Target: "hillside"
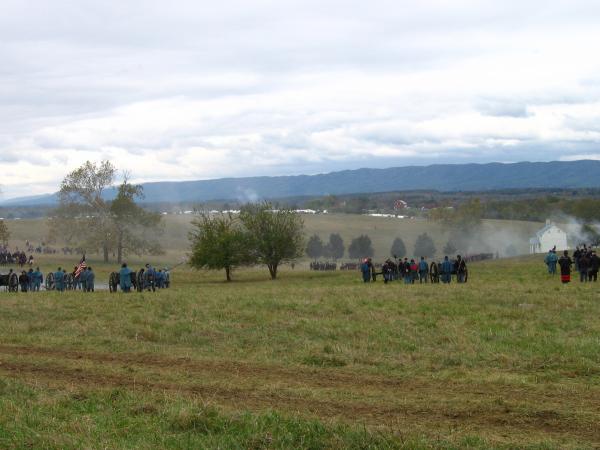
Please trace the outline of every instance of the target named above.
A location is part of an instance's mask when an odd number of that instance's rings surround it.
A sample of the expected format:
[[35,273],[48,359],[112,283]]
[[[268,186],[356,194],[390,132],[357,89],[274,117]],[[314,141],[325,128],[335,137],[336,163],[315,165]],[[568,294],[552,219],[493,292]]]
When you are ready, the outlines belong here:
[[[565,188],[587,188],[600,187],[600,161],[582,161],[567,162],[523,162],[508,164],[499,163],[481,164],[455,164],[399,167],[383,169],[358,169],[314,175],[266,177],[226,178],[213,180],[156,182],[143,184],[146,202],[200,202],[218,199],[225,200],[254,201],[260,199],[270,199],[300,196],[318,196],[332,194],[367,193],[427,189],[442,191],[479,191],[504,189]],[[47,195],[8,200],[0,205],[18,205],[51,204],[56,202],[56,195]],[[112,198],[115,193],[114,189],[107,192],[107,197]]]

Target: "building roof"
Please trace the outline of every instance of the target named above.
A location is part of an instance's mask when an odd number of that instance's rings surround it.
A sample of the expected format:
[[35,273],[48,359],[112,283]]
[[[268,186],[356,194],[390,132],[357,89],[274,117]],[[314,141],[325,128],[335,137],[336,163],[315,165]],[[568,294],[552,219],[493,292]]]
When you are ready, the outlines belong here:
[[538,241],[539,241],[544,234],[552,228],[554,227],[558,229],[558,231],[559,231],[566,234],[563,230],[558,227],[553,223],[547,223],[543,228],[536,232],[536,237]]

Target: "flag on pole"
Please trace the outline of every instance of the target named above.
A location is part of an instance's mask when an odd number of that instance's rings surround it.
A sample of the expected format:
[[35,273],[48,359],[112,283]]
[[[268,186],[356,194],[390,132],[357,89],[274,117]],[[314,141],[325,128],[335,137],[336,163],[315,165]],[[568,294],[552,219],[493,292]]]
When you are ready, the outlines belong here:
[[87,267],[87,265],[85,259],[85,254],[84,254],[81,259],[78,265],[77,266],[74,276],[75,278],[79,277],[79,276],[83,270],[84,271]]

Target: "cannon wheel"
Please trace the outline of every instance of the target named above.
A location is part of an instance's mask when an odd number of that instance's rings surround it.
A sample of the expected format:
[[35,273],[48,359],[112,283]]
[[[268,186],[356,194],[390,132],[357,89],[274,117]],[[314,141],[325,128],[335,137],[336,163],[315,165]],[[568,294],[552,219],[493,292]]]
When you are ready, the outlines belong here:
[[68,290],[73,290],[74,286],[74,278],[72,274],[73,273],[67,273],[64,278],[65,285],[65,289]]
[[134,291],[137,291],[138,289],[137,275],[136,272],[132,271],[130,273],[130,277],[132,285]]
[[117,292],[117,287],[119,283],[119,274],[115,272],[111,272],[109,276],[109,291],[112,293]]
[[140,270],[137,274],[137,290],[138,292],[142,292],[144,285],[144,269],[140,269]]
[[47,276],[45,282],[46,291],[47,290],[55,290],[56,286],[54,278],[54,275],[51,271]]
[[9,275],[8,280],[7,286],[9,292],[17,292],[18,290],[19,283],[17,274],[13,272]]

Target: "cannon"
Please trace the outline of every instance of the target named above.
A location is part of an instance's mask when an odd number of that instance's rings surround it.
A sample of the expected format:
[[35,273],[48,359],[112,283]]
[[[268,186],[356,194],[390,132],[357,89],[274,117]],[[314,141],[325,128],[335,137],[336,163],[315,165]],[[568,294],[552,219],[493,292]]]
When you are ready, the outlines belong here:
[[19,283],[17,274],[13,272],[9,273],[11,274],[1,275],[0,276],[0,286],[4,286],[8,292],[17,292],[18,290]]
[[75,281],[74,277],[72,273],[66,273],[64,277],[64,282],[65,290],[73,290],[75,287]]

